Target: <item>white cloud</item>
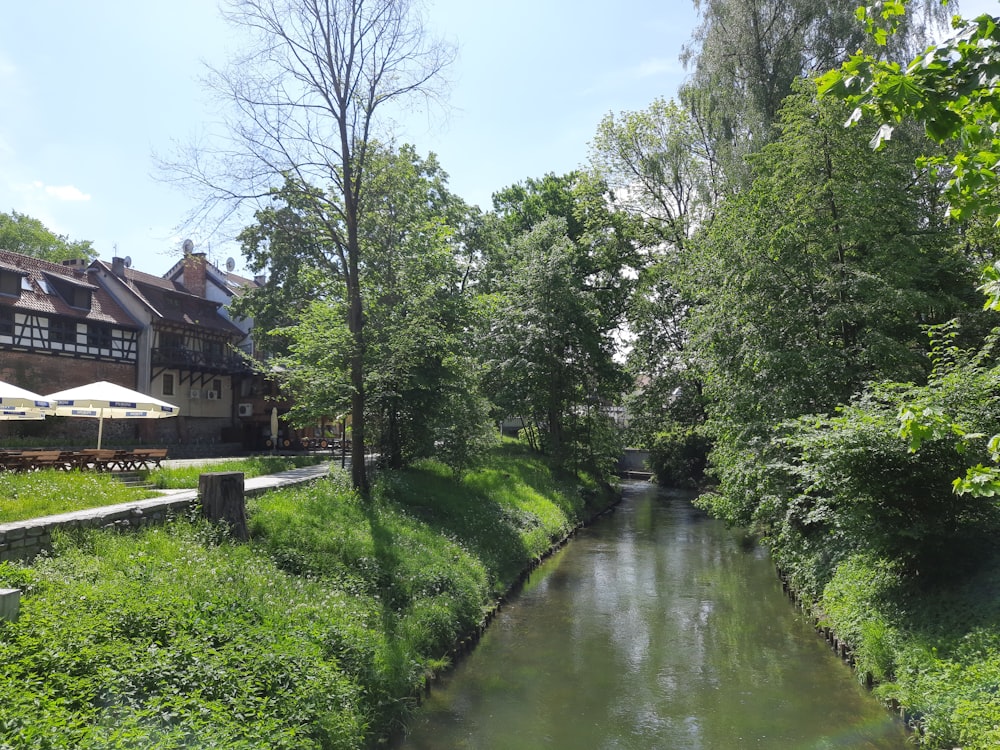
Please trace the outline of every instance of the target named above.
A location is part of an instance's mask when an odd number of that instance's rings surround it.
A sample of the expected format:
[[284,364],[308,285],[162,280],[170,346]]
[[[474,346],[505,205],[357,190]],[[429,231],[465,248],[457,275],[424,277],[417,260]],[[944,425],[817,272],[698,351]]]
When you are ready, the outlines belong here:
[[62,201],[90,201],[91,195],[83,192],[74,186],[44,186],[45,193],[50,196]]

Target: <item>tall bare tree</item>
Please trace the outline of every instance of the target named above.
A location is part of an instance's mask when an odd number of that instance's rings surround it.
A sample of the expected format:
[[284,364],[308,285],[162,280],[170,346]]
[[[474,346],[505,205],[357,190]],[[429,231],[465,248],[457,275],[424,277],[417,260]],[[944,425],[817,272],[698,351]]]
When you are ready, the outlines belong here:
[[364,262],[358,228],[367,209],[367,187],[371,165],[368,151],[378,127],[416,95],[435,98],[442,71],[455,58],[452,46],[428,36],[418,6],[411,0],[226,0],[222,13],[229,22],[248,33],[249,44],[222,69],[211,69],[208,82],[233,109],[225,124],[228,137],[215,150],[193,149],[183,157],[179,173],[205,190],[202,212],[231,211],[249,201],[261,201],[288,179],[305,187],[300,197],[319,220],[304,252],[310,261],[344,283],[351,336],[352,434],[352,477],[355,487],[367,492],[368,479],[364,462],[365,414],[364,369],[364,307],[359,274]]

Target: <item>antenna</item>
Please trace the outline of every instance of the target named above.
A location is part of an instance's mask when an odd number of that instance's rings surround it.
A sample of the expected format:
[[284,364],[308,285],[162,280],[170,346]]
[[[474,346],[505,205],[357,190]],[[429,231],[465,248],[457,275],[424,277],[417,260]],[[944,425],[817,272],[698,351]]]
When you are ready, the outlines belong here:
[[226,268],[227,272],[232,273],[234,270],[236,264],[234,258],[230,257],[226,261]]
[[193,251],[194,247],[194,242],[190,239],[185,239],[182,244],[182,248],[185,254],[189,254]]
[[131,256],[125,256],[124,261],[124,266],[127,268],[131,268],[132,264],[132,260]]

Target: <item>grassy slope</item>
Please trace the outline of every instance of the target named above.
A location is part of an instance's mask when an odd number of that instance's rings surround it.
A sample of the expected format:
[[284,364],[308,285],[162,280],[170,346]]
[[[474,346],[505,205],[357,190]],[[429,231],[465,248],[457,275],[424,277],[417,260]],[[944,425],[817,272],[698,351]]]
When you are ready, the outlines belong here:
[[514,581],[522,569],[591,512],[579,488],[558,482],[537,459],[507,449],[496,452],[489,466],[458,481],[436,465],[382,478],[371,501],[360,501],[338,477],[260,497],[250,507],[253,543],[233,546],[202,522],[183,520],[139,533],[79,532],[60,538],[55,556],[30,566],[0,565],[0,584],[25,589],[19,622],[0,625],[0,748],[362,748],[389,732],[405,718],[428,674],[446,663],[448,649],[458,637],[476,627],[493,598]]
[[826,623],[854,647],[859,676],[871,675],[878,681],[876,694],[903,707],[918,731],[916,738],[922,747],[975,750],[1000,747],[1000,553],[994,553],[961,578],[944,581],[906,579],[892,562],[858,556],[841,565],[819,601]]
[[[140,488],[127,487],[109,474],[87,471],[61,471],[50,469],[41,471],[25,473],[0,472],[0,523],[4,523],[108,505],[130,502],[156,496],[155,492]],[[241,471],[248,478],[314,464],[323,459],[313,456],[285,457],[260,456],[214,463],[209,466],[165,467],[150,472],[148,482],[159,488],[197,488],[200,474],[206,471]]]

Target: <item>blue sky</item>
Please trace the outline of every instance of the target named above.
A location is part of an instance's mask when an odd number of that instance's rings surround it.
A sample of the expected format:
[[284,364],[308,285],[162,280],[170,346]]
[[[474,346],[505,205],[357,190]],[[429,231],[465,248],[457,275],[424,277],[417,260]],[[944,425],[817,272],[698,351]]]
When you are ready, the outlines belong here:
[[[178,144],[203,135],[212,104],[200,82],[205,62],[222,63],[235,37],[219,18],[214,0],[32,0],[6,3],[0,25],[0,211],[26,213],[72,239],[90,239],[102,258],[128,254],[138,270],[161,274],[179,258],[181,241],[188,236],[218,264],[233,255],[242,268],[238,248],[218,237],[202,236],[178,226],[193,205],[191,196],[155,177],[154,154],[170,156]],[[601,118],[608,113],[645,108],[656,96],[672,97],[685,76],[678,57],[697,20],[691,0],[509,0],[501,4],[469,0],[428,0],[425,12],[430,29],[458,45],[460,55],[448,74],[452,84],[447,109],[412,114],[396,136],[415,145],[420,153],[435,152],[450,177],[451,190],[486,209],[493,191],[527,178],[569,171],[587,163],[588,145]],[[963,14],[998,11],[996,0],[964,0]]]

